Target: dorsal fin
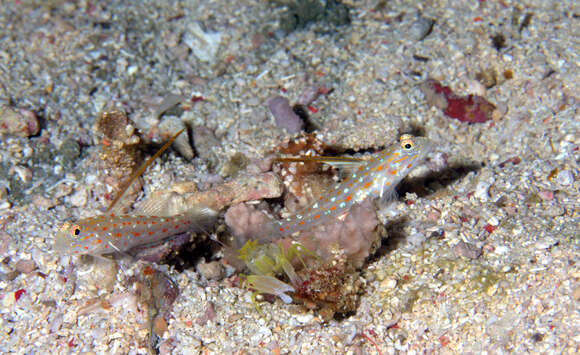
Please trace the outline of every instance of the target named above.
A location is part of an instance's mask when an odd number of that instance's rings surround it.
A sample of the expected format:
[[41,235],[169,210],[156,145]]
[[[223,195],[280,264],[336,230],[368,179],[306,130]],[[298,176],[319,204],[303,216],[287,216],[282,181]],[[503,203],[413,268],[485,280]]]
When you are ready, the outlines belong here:
[[343,173],[350,173],[358,168],[361,164],[365,164],[367,162],[365,159],[349,157],[341,157],[319,156],[301,156],[297,157],[281,157],[274,159],[274,162],[285,163],[312,162],[316,162],[326,164],[334,168],[342,169]]

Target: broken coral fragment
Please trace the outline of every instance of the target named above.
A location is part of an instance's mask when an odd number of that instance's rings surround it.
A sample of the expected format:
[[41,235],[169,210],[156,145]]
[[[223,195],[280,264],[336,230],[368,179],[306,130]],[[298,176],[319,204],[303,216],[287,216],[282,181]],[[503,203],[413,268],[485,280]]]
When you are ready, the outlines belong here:
[[0,134],[7,134],[22,137],[27,137],[37,135],[40,130],[40,125],[35,113],[29,110],[22,109],[18,110],[12,108],[1,104],[0,109]]
[[275,96],[267,101],[268,106],[271,112],[274,117],[276,125],[281,128],[285,129],[292,134],[300,132],[304,129],[304,122],[294,111],[290,105],[288,99],[281,96]]
[[457,119],[462,122],[475,123],[482,123],[491,120],[496,106],[481,96],[471,94],[466,96],[460,96],[454,93],[449,87],[441,85],[437,80],[429,79],[420,86],[428,103],[441,109],[446,116]]

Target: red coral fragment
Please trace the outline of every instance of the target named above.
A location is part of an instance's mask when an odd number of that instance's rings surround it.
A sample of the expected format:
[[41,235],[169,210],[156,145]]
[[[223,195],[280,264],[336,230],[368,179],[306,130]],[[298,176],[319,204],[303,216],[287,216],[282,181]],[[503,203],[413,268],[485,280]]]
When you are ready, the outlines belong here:
[[20,290],[17,290],[14,294],[15,301],[18,301],[23,294],[27,292],[23,289],[18,289]]
[[491,233],[497,229],[497,226],[489,225],[491,224],[486,224],[483,228],[489,233]]
[[491,103],[481,96],[475,95],[459,96],[452,91],[449,87],[441,85],[437,80],[429,79],[422,86],[422,90],[426,97],[428,103],[443,110],[444,114],[449,117],[457,119],[463,122],[474,123],[482,123],[488,121],[492,118],[492,114],[496,107]]

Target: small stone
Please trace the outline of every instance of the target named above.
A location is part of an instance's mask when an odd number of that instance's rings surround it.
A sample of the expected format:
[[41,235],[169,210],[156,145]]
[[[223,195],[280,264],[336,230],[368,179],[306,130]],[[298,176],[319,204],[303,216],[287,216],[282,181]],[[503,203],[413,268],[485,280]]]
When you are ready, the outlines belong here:
[[39,194],[35,195],[32,201],[33,205],[37,207],[38,208],[45,209],[47,210],[53,208],[57,203],[56,198],[54,199],[49,199]]
[[82,207],[86,205],[88,196],[87,195],[87,190],[84,188],[82,188],[78,190],[70,197],[70,202],[73,206],[78,207]]
[[538,195],[544,200],[548,201],[553,199],[554,197],[554,192],[549,190],[544,190],[540,192],[539,193]]
[[13,173],[23,182],[26,183],[30,183],[32,180],[32,172],[29,168],[19,165],[17,165],[12,168]]
[[314,317],[315,316],[311,313],[302,313],[294,316],[295,319],[300,323],[306,324],[311,322]]
[[35,270],[36,269],[36,265],[34,261],[32,260],[26,260],[22,259],[18,261],[17,261],[15,265],[15,270],[21,273],[27,274]]
[[469,259],[475,259],[479,257],[482,253],[481,248],[479,248],[472,244],[463,242],[464,241],[461,241],[453,247],[453,251],[455,255],[465,257]]
[[493,216],[488,220],[488,224],[492,226],[494,226],[494,227],[499,225],[499,220],[494,216]]
[[475,197],[483,201],[487,201],[490,197],[489,193],[489,189],[491,186],[491,184],[485,181],[480,181],[477,185],[474,194]]
[[575,300],[573,301],[579,302],[580,300],[580,286],[577,286],[574,290],[572,296],[572,298]]
[[277,97],[270,98],[267,102],[269,108],[274,117],[276,125],[281,128],[286,129],[290,133],[297,133],[301,131],[304,127],[304,122],[292,109],[289,103],[288,99],[281,96],[275,96]]
[[12,206],[10,202],[8,201],[0,201],[0,210],[6,210],[11,208]]
[[391,290],[395,288],[397,284],[397,281],[394,279],[385,279],[382,283],[381,281],[381,286],[382,288]]
[[553,238],[545,238],[547,239],[540,240],[535,243],[535,248],[539,250],[544,250],[548,249],[557,243]]
[[0,186],[0,200],[4,200],[7,199],[8,195],[8,189],[6,187]]
[[558,173],[557,178],[557,182],[561,185],[565,186],[569,186],[573,184],[574,182],[574,177],[571,171],[569,170],[563,170]]
[[425,17],[418,15],[416,20],[411,26],[409,30],[409,34],[416,40],[421,41],[431,33],[433,26],[435,22],[433,19]]
[[154,333],[161,337],[162,337],[164,333],[168,331],[168,325],[164,318],[161,316],[159,316],[154,319],[153,324],[153,329]]
[[[175,116],[166,115],[163,119],[159,125],[159,132],[164,141],[168,140],[179,131],[185,128],[183,121],[179,118]],[[189,143],[190,139],[187,130],[184,130],[176,139],[173,143],[173,145],[178,152],[186,159],[191,160],[194,158],[194,153],[193,149]]]
[[223,265],[219,262],[215,261],[207,262],[200,262],[197,266],[197,271],[205,278],[209,280],[219,280],[223,278],[224,274],[224,269]]
[[0,106],[0,134],[8,134],[23,137],[27,137],[38,134],[40,130],[40,125],[34,112],[24,109],[16,110],[7,106]]
[[191,22],[187,31],[183,35],[183,42],[190,48],[192,52],[200,61],[212,63],[215,59],[221,42],[221,34],[217,32],[212,33],[206,32],[202,29],[199,23],[195,22]]

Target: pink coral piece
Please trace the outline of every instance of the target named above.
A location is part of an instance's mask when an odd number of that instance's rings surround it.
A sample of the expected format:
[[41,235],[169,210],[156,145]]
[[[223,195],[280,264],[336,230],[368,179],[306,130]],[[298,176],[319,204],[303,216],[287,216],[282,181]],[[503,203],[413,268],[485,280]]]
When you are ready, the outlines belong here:
[[482,123],[488,121],[492,118],[492,114],[495,109],[495,105],[491,103],[481,96],[474,95],[460,96],[452,92],[450,88],[442,85],[435,80],[429,79],[422,85],[422,89],[429,103],[443,110],[444,114],[449,117],[457,119],[463,122],[474,123]]

